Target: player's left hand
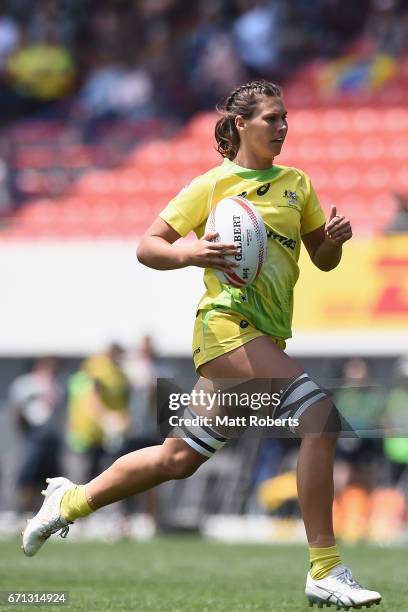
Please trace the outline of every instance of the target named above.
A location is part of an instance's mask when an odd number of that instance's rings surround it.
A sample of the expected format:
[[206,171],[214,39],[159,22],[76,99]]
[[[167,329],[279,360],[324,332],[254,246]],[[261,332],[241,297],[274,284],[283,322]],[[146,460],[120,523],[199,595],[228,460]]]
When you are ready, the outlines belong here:
[[337,210],[336,206],[332,206],[329,218],[325,228],[326,242],[330,243],[334,246],[340,246],[352,237],[352,230],[350,221],[341,215],[337,215]]

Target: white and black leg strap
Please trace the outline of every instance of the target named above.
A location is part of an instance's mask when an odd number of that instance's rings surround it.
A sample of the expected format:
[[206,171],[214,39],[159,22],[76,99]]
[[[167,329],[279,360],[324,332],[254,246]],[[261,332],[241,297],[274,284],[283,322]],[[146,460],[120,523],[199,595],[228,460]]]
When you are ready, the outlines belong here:
[[282,395],[280,400],[280,404],[274,415],[275,418],[290,418],[299,420],[308,408],[320,400],[329,397],[328,393],[322,389],[304,373],[292,381]]
[[192,448],[199,453],[209,458],[224,446],[228,440],[209,427],[203,424],[197,425],[186,425],[184,421],[186,419],[195,420],[199,417],[189,408],[186,408],[183,418],[183,423],[178,428],[177,434]]

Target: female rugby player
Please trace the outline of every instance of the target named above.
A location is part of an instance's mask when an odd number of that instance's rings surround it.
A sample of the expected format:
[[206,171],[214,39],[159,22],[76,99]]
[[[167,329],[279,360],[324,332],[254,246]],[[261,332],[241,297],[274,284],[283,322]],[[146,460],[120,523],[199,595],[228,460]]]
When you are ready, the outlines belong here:
[[[138,247],[138,260],[151,268],[165,270],[194,266],[205,268],[206,293],[199,303],[194,332],[193,351],[196,369],[203,379],[287,379],[291,382],[283,395],[280,408],[287,414],[300,418],[298,432],[301,438],[297,475],[298,494],[309,545],[311,566],[306,580],[306,594],[311,604],[332,604],[340,608],[369,606],[382,600],[379,593],[365,589],[355,581],[349,569],[341,562],[333,531],[332,516],[333,492],[333,464],[340,419],[328,395],[311,380],[299,365],[284,352],[286,338],[291,337],[291,325],[293,290],[299,273],[297,264],[302,240],[315,266],[325,271],[335,268],[341,260],[342,244],[352,237],[350,222],[332,209],[327,223],[309,178],[299,169],[274,165],[274,158],[280,153],[288,131],[287,113],[280,88],[267,81],[253,81],[234,90],[219,110],[222,115],[214,129],[218,150],[224,159],[222,164],[195,179],[172,200],[147,231]],[[163,444],[127,454],[87,485],[76,485],[65,478],[50,478],[43,507],[28,524],[23,535],[23,548],[26,555],[33,556],[51,534],[58,532],[65,537],[71,522],[100,508],[168,480],[188,477],[227,441],[218,432],[196,429],[190,436],[167,438]],[[230,271],[233,265],[225,256],[235,254],[235,245],[212,241],[217,234],[203,232],[211,208],[221,199],[238,194],[250,200],[262,215],[268,234],[268,255],[261,274],[252,285],[239,289],[220,283],[213,270]],[[198,240],[181,246],[173,244],[193,229]]]

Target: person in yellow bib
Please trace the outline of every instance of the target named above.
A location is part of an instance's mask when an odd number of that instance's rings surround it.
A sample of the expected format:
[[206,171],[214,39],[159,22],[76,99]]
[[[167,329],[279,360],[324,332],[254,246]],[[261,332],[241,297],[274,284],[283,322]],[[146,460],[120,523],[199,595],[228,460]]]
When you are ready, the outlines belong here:
[[[335,540],[332,517],[333,493],[333,465],[336,441],[341,425],[339,416],[328,394],[309,378],[300,365],[284,352],[285,340],[291,336],[293,290],[299,274],[298,261],[302,241],[316,267],[327,272],[341,261],[342,245],[353,236],[350,223],[332,207],[327,223],[309,178],[299,169],[276,165],[273,160],[281,152],[288,130],[287,112],[281,90],[276,84],[261,80],[244,84],[233,91],[219,109],[221,116],[215,127],[215,139],[224,163],[195,179],[172,200],[146,232],[138,247],[137,255],[140,262],[154,269],[168,270],[192,266],[205,268],[204,281],[207,290],[199,303],[193,337],[193,355],[201,384],[210,388],[220,379],[276,379],[289,381],[281,395],[279,409],[281,414],[298,419],[296,434],[302,438],[297,468],[297,490],[309,544],[311,567],[307,576],[306,593],[310,603],[335,605],[339,608],[370,606],[381,601],[380,593],[365,589],[355,581],[350,571],[341,561]],[[166,480],[188,477],[226,443],[228,437],[204,424],[190,429],[187,424],[179,437],[168,437],[163,444],[140,450],[122,457],[109,468],[86,485],[79,486],[63,478],[50,480],[43,508],[25,530],[22,544],[27,555],[34,555],[48,536],[59,531],[65,536],[70,523],[106,505],[148,489]],[[214,273],[214,269],[231,272],[234,265],[226,256],[236,254],[236,245],[213,241],[218,236],[215,232],[204,233],[207,219],[213,207],[223,198],[235,195],[245,197],[257,208],[265,224],[268,237],[268,255],[260,275],[252,285],[237,289],[222,283]],[[195,231],[196,240],[178,246],[177,239]],[[195,414],[190,404],[186,410],[193,418]]]
[[116,343],[111,343],[104,352],[92,355],[85,359],[78,371],[70,377],[68,384],[68,414],[66,440],[69,451],[69,467],[67,471],[81,480],[94,478],[108,463],[107,459],[118,455],[118,450],[123,447],[130,420],[129,410],[130,384],[121,366],[121,360],[124,352],[121,346]]

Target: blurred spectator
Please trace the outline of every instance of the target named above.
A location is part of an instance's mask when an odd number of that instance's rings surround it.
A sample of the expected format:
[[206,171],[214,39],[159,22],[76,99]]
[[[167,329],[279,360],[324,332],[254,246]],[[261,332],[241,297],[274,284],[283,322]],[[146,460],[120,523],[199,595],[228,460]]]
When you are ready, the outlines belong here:
[[62,404],[63,394],[62,389],[56,377],[57,363],[56,359],[52,357],[44,357],[36,360],[30,373],[16,378],[9,389],[9,401],[23,442],[21,463],[17,480],[17,507],[19,512],[29,512],[38,510],[38,488],[44,488],[45,478],[61,474],[60,459],[62,419]]
[[67,16],[64,10],[64,4],[56,0],[41,0],[38,4],[36,11],[32,13],[31,18],[28,22],[27,29],[30,41],[34,43],[43,43],[51,40],[62,45],[67,45],[70,38],[69,33],[72,27],[72,21],[66,18]]
[[110,65],[109,63],[105,65],[101,64],[92,71],[83,86],[78,95],[77,117],[81,120],[88,119],[105,119],[125,117],[137,120],[152,116],[154,112],[153,84],[148,73],[143,68],[133,68],[116,65]]
[[227,19],[223,5],[215,0],[198,2],[197,11],[197,22],[188,37],[186,44],[185,55],[188,59],[187,68],[191,85],[199,98],[200,102],[209,108],[214,106],[226,93],[248,78],[247,71],[237,50],[230,28],[230,20]]
[[257,500],[260,506],[269,513],[281,516],[300,516],[300,511],[297,500],[296,473],[296,467],[298,452],[298,440],[289,438],[270,438],[261,440],[253,473],[251,486],[255,488]]
[[[406,408],[408,396],[408,385],[403,400],[403,408],[393,390],[387,400],[385,391],[377,387],[370,387],[366,361],[359,359],[352,359],[345,363],[343,386],[336,394],[336,403],[343,417],[347,418],[358,437],[354,438],[341,438],[339,442],[340,456],[348,462],[349,475],[343,482],[343,488],[337,491],[334,505],[336,532],[342,540],[352,543],[365,539],[379,543],[398,541],[403,532],[405,521],[404,516],[405,502],[403,493],[388,486],[381,459],[383,426],[395,428],[398,423],[398,432],[408,432],[408,421]],[[405,440],[392,438],[390,448],[390,454],[397,462],[397,467],[393,474],[400,477],[408,462],[408,447]],[[386,457],[389,440],[385,440],[384,445]],[[401,421],[402,409],[405,413],[405,423]],[[408,366],[406,372],[408,381]],[[389,417],[390,411],[393,417]]]
[[280,41],[279,16],[279,2],[270,3],[263,0],[242,0],[238,3],[242,13],[235,22],[233,26],[233,31],[240,56],[251,71],[253,75],[264,77],[272,74],[278,66]]
[[382,387],[370,384],[368,366],[365,360],[357,358],[353,358],[345,362],[343,369],[343,379],[341,387],[334,394],[335,403],[346,424],[346,428],[351,427],[351,432],[344,431],[344,437],[340,437],[338,444],[338,449],[340,457],[348,462],[350,472],[349,481],[362,485],[370,490],[373,485],[375,462],[381,455],[381,421],[384,413],[385,391]]
[[301,11],[299,5],[295,2],[285,2],[281,4],[279,14],[279,60],[274,70],[273,78],[279,82],[284,82],[289,79],[296,69],[317,53],[324,54],[324,47],[320,36],[326,31],[321,21],[321,11],[317,3],[309,3]]
[[[156,137],[161,125],[166,122],[166,133],[170,133],[198,110],[211,109],[229,90],[253,77],[266,77],[285,85],[296,69],[303,67],[288,98],[291,107],[339,100],[360,95],[365,103],[377,103],[376,92],[390,83],[391,99],[403,104],[406,77],[403,57],[408,5],[406,0],[362,0],[357,3],[346,3],[341,0],[203,0],[192,3],[185,0],[108,0],[98,3],[93,0],[7,0],[0,9],[0,125],[8,128],[4,138],[10,141],[10,155],[4,157],[13,168],[11,175],[12,192],[6,192],[6,182],[0,182],[0,200],[4,209],[34,196],[54,197],[94,164],[105,167],[117,165],[130,148],[144,139]],[[61,120],[61,139],[91,146],[78,155],[71,155],[65,145],[60,168],[53,168],[54,153],[24,146],[25,130],[14,129],[10,121],[32,115]],[[122,120],[124,127],[113,134],[110,126]],[[41,146],[52,137],[39,135],[37,144]],[[406,213],[401,209],[397,226],[406,227],[406,222],[399,221]],[[386,96],[381,95],[379,101],[386,105]]]
[[124,361],[124,370],[131,384],[131,391],[129,407],[131,416],[131,434],[127,452],[158,443],[160,439],[158,434],[156,404],[157,358],[151,337],[147,335],[143,337],[139,346],[134,351],[130,352]]
[[91,356],[84,361],[79,371],[70,378],[68,389],[69,393],[68,413],[67,445],[73,454],[69,458],[69,470],[74,481],[79,482],[85,482],[95,477],[103,468],[103,462],[108,455],[116,454],[123,445],[129,422],[128,406],[130,391],[129,382],[123,371],[120,363],[123,353],[122,347],[113,342],[104,353]]
[[26,27],[21,38],[21,44],[8,55],[5,67],[5,78],[0,91],[2,101],[0,115],[0,124],[5,123],[16,117],[35,114],[47,109],[55,108],[58,102],[72,93],[75,86],[76,70],[73,57],[67,48],[52,40],[34,42],[30,40]]
[[400,193],[395,193],[393,194],[396,205],[396,209],[394,217],[389,225],[385,230],[386,233],[403,233],[408,232],[408,198],[404,195]]
[[352,41],[354,37],[360,33],[370,12],[370,0],[360,0],[357,2],[344,2],[344,0],[319,0],[318,3],[320,5],[316,15],[316,19],[319,25],[316,33],[319,40],[318,51],[327,57],[332,57],[338,54]]
[[[333,58],[346,51],[346,47],[358,36],[364,51],[352,52],[353,80],[368,65],[383,82],[395,74],[395,58],[404,50],[406,4],[395,0],[366,0],[352,4],[336,0],[204,0],[192,4],[184,0],[126,0],[95,3],[91,0],[40,0],[34,3],[17,0],[0,14],[0,63],[9,57],[9,74],[14,89],[18,94],[38,103],[69,97],[73,91],[80,89],[84,115],[101,117],[105,113],[137,119],[150,114],[184,119],[196,111],[210,106],[238,83],[252,76],[260,76],[284,82],[300,64],[311,57]],[[37,105],[9,105],[16,117],[39,110]],[[367,53],[384,59],[368,62]]]
[[159,115],[176,119],[189,117],[198,107],[185,76],[184,41],[182,37],[179,38],[177,30],[172,31],[167,23],[161,21],[156,23],[146,31],[145,43],[140,55],[140,62],[149,73],[152,79],[157,97],[156,102]]
[[398,0],[372,0],[371,5],[371,11],[366,22],[363,34],[363,39],[366,43],[371,45],[373,50],[380,54],[390,55],[396,57],[400,56],[406,45],[406,25],[402,15]]
[[226,91],[232,90],[247,79],[247,75],[243,66],[236,54],[231,37],[226,33],[218,33],[210,42],[206,47],[200,58],[193,76],[195,89],[201,100],[206,100],[206,106],[211,107],[224,96]]
[[[130,452],[153,445],[159,444],[163,441],[158,433],[156,403],[156,384],[158,373],[156,353],[150,336],[146,335],[142,339],[139,346],[128,354],[124,362],[124,369],[131,384],[130,408],[131,420],[129,436],[120,454]],[[158,514],[157,493],[156,489],[151,489],[140,496],[139,502],[143,504],[147,513],[152,517],[154,523],[158,524]],[[134,499],[128,498],[124,503],[126,513],[130,515],[134,510]]]
[[385,457],[390,461],[390,473],[391,483],[395,485],[399,483],[403,477],[408,483],[408,354],[398,360],[395,366],[396,384],[391,390],[387,399],[384,423],[385,429],[392,432],[392,437],[388,437],[384,439],[384,451]]
[[9,56],[7,62],[7,73],[12,89],[28,100],[46,102],[61,99],[73,90],[75,79],[75,68],[72,56],[69,51],[58,43],[51,40],[38,42],[28,41],[24,43]]
[[0,9],[0,76],[4,68],[8,55],[19,45],[21,34],[19,25],[11,15],[8,15],[4,7]]

